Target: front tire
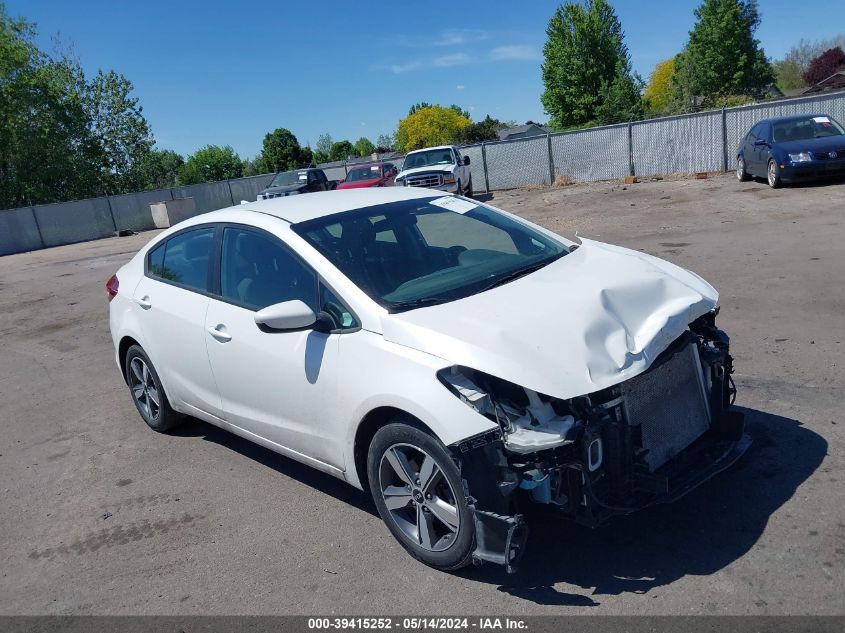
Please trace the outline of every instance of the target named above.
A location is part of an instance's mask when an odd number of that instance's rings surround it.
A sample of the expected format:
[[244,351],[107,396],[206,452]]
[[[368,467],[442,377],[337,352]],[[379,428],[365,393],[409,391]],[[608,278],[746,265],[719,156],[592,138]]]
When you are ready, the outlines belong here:
[[132,345],[127,352],[124,368],[126,381],[129,387],[133,401],[139,413],[149,427],[158,432],[166,432],[178,426],[184,419],[181,415],[172,409],[165,393],[160,379],[150,360],[142,348],[137,345]]
[[475,542],[473,518],[465,497],[459,472],[442,443],[417,427],[401,421],[394,421],[378,430],[369,447],[367,468],[370,490],[381,517],[392,534],[411,555],[425,564],[440,570],[454,570],[471,563]]
[[778,168],[776,162],[771,158],[768,163],[767,170],[767,181],[770,187],[774,189],[779,188],[782,184]]
[[738,181],[743,182],[750,180],[750,175],[747,173],[744,158],[741,156],[737,156],[737,163],[736,174]]

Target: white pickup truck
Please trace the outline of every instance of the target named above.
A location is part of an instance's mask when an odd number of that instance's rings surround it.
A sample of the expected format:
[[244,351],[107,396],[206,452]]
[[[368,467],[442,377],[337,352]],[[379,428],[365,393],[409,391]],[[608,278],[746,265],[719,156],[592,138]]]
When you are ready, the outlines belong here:
[[470,157],[462,156],[458,148],[454,146],[439,146],[414,151],[407,154],[405,158],[402,170],[395,178],[395,185],[402,186],[422,187],[452,192],[471,197],[473,192],[470,168]]

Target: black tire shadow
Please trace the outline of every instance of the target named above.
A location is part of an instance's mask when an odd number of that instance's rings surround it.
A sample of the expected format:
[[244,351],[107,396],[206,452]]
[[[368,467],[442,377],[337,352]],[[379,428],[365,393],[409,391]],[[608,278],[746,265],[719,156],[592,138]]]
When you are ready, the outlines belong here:
[[824,438],[792,419],[740,407],[746,414],[747,431],[755,441],[747,453],[735,465],[673,504],[652,507],[631,515],[618,518],[595,530],[584,528],[545,512],[532,513],[528,518],[529,534],[525,555],[516,574],[507,577],[500,568],[490,565],[460,571],[467,580],[498,585],[498,590],[542,605],[597,606],[598,602],[582,594],[559,592],[553,585],[562,582],[592,591],[592,596],[646,593],[688,575],[708,576],[725,567],[748,552],[761,536],[770,517],[822,463],[828,446]]
[[370,495],[331,475],[322,472],[213,425],[189,416],[184,423],[170,433],[173,437],[200,437],[207,441],[221,445],[299,482],[381,519]]

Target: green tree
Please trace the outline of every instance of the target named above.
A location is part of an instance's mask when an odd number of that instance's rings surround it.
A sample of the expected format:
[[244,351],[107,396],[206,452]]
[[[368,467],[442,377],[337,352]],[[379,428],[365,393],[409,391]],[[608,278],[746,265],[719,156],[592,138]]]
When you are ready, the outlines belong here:
[[[279,128],[264,136],[261,158],[263,162],[265,171],[270,172],[286,171],[299,168],[302,164],[304,159],[301,148],[297,139],[288,129]],[[308,158],[310,163],[310,155]]]
[[469,111],[462,108],[455,104],[448,106],[461,116],[465,117],[467,119],[472,120],[472,118]]
[[331,149],[333,142],[331,135],[327,133],[319,135],[313,154],[313,159],[316,164],[325,163],[330,161]]
[[243,159],[243,177],[249,176],[260,175],[266,173],[264,162],[260,154],[253,159]]
[[355,153],[360,157],[368,156],[372,154],[376,149],[372,142],[368,138],[362,137],[355,142],[354,149]]
[[498,132],[507,128],[510,124],[491,118],[489,113],[483,120],[473,123],[459,131],[454,141],[460,144],[471,144],[494,140],[499,140]]
[[185,162],[182,156],[172,150],[163,150],[151,149],[137,160],[127,175],[126,182],[126,188],[135,191],[168,188],[177,185],[179,171]]
[[425,102],[418,102],[410,107],[408,114],[412,115],[421,110],[427,108],[432,107],[432,104]]
[[382,134],[378,136],[376,143],[376,151],[380,153],[384,153],[392,151],[395,144],[395,140],[392,135]]
[[550,124],[555,130],[588,125],[597,121],[597,110],[610,90],[609,86],[615,86],[614,95],[627,94],[633,102],[624,104],[626,111],[634,108],[632,91],[620,89],[623,84],[630,82],[636,85],[636,80],[631,74],[630,59],[621,25],[612,7],[604,0],[586,0],[585,4],[570,2],[558,7],[547,25],[547,40],[543,48],[544,59],[542,70],[544,89],[541,99],[546,112],[550,115]]
[[342,140],[332,144],[329,157],[331,161],[339,161],[346,160],[351,156],[355,154],[354,146],[347,140]]
[[191,155],[179,170],[178,179],[179,184],[185,185],[217,181],[234,178],[240,178],[243,174],[243,162],[229,145],[223,147],[211,145],[207,145]]
[[301,167],[309,167],[313,164],[315,164],[313,151],[310,146],[306,145],[301,149],[299,165]]
[[774,80],[772,68],[754,34],[760,22],[760,18],[756,0],[705,0],[695,11],[696,21],[685,48],[675,61],[675,92],[684,110],[716,107],[732,96],[737,95],[752,97],[763,96],[766,87]]
[[596,108],[596,121],[602,125],[606,125],[643,119],[644,109],[640,93],[642,89],[642,82],[639,76],[620,71],[611,81],[604,81],[599,92],[600,102]]
[[399,122],[396,136],[398,145],[405,151],[410,151],[428,146],[444,144],[455,142],[463,129],[471,125],[471,121],[450,108],[435,105],[419,109]]
[[650,116],[659,116],[671,113],[674,106],[673,80],[674,72],[674,57],[660,62],[656,65],[651,74],[642,96],[645,108]]

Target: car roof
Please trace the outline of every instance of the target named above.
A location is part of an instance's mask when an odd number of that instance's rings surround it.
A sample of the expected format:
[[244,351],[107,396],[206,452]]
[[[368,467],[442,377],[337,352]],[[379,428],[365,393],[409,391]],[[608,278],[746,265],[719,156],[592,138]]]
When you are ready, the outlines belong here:
[[831,118],[829,115],[817,113],[809,113],[805,114],[793,115],[788,116],[765,119],[758,122],[768,122],[772,123],[785,122],[797,120],[804,120],[808,118],[819,117],[824,117]]
[[383,188],[354,189],[311,193],[269,199],[234,206],[227,209],[256,212],[277,217],[293,224],[337,213],[393,202],[447,195],[440,191],[414,187],[387,187]]
[[410,154],[424,151],[435,150],[452,149],[453,146],[449,145],[443,145],[439,146],[436,146],[423,148],[407,153]]

